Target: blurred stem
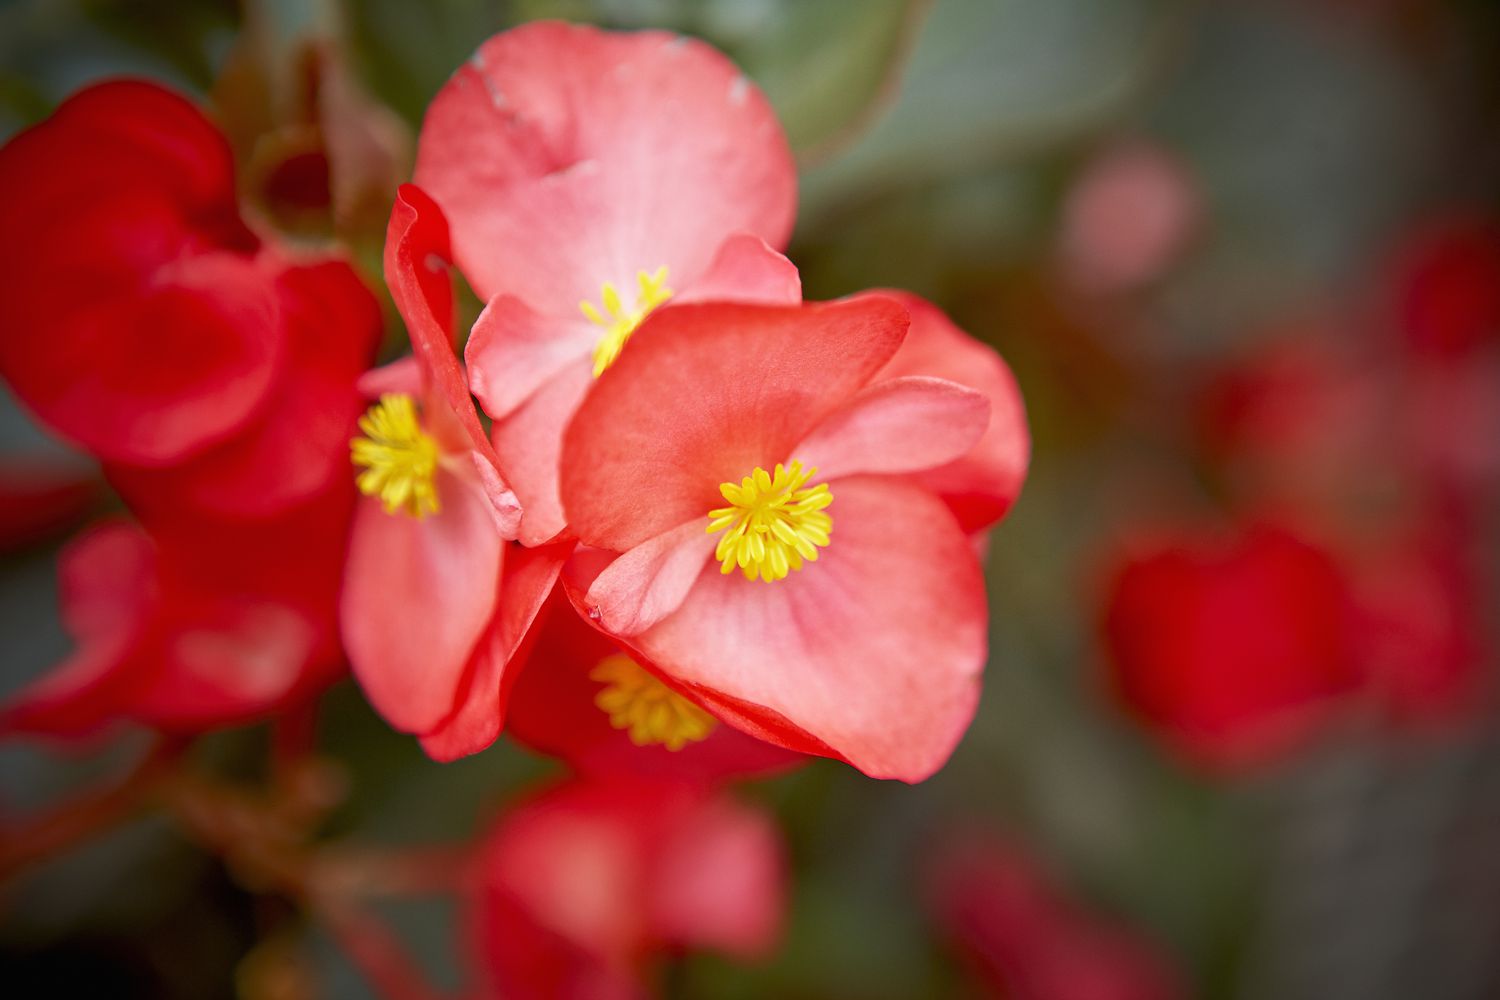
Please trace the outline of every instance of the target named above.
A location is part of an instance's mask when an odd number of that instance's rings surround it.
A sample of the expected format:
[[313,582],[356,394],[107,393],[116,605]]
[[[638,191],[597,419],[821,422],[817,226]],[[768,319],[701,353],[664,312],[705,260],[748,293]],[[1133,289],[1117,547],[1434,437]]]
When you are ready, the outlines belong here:
[[[325,927],[372,986],[388,1000],[430,1000],[444,996],[430,985],[390,928],[365,907],[371,897],[451,892],[458,882],[465,856],[460,848],[442,847],[394,851],[345,845],[317,846],[310,842],[325,810],[312,808],[305,792],[310,774],[318,784],[319,761],[304,757],[279,769],[287,778],[266,792],[230,786],[209,777],[181,770],[162,789],[162,801],[187,835],[223,861],[239,883],[251,892],[280,894],[299,903],[309,915]],[[294,719],[287,730],[289,736],[298,732]]]
[[123,777],[110,785],[90,791],[36,817],[25,820],[14,826],[7,825],[0,840],[0,882],[24,868],[58,854],[132,817],[141,809],[152,793],[168,776],[186,748],[186,742],[178,738],[161,736]]

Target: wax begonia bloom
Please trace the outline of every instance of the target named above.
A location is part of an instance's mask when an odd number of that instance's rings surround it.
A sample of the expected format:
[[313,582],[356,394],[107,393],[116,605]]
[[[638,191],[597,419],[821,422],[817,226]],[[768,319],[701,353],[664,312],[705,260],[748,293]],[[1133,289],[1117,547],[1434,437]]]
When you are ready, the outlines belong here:
[[1120,701],[1168,746],[1193,765],[1230,772],[1271,763],[1296,749],[1317,733],[1341,698],[1359,686],[1360,678],[1349,630],[1353,611],[1347,577],[1332,554],[1277,527],[1256,526],[1225,536],[1189,532],[1133,541],[1111,580],[1105,603],[1104,633],[1111,657],[1109,681]]
[[778,834],[766,816],[695,785],[620,779],[607,782],[571,782],[547,791],[504,813],[484,840],[478,853],[466,935],[487,995],[527,1000],[632,1000],[657,995],[658,959],[687,948],[717,950],[744,959],[765,955],[778,936],[783,907],[784,864]]
[[912,323],[901,347],[877,378],[924,376],[943,378],[981,392],[990,402],[989,424],[979,442],[967,453],[942,466],[913,473],[913,479],[943,498],[967,532],[979,532],[992,526],[1006,515],[1021,491],[1030,459],[1030,437],[1022,398],[1014,376],[998,353],[958,328],[937,306],[912,294],[884,288],[875,293],[895,299],[907,309]]
[[944,502],[910,477],[967,454],[989,425],[989,405],[982,394],[942,379],[921,377],[875,380],[906,337],[907,312],[891,298],[868,296],[842,302],[790,307],[714,304],[669,306],[651,315],[621,359],[601,377],[568,428],[561,475],[563,504],[582,544],[614,555],[607,565],[564,576],[580,609],[716,716],[762,739],[803,752],[839,757],[874,776],[921,780],[943,764],[973,715],[985,653],[987,612],[983,584],[970,541]]
[[1038,862],[1015,845],[990,835],[968,834],[951,837],[932,851],[924,886],[928,907],[936,922],[987,988],[983,995],[1024,1000],[1175,1000],[1189,995],[1182,978],[1160,946],[1136,928],[1091,911],[1069,895]]
[[608,778],[614,776],[661,776],[708,782],[787,770],[808,758],[754,738],[719,722],[689,699],[667,686],[659,677],[583,619],[560,592],[549,603],[536,643],[513,691],[505,731],[521,744],[562,759],[581,775]]
[[529,627],[554,583],[566,546],[525,549],[512,544],[519,512],[480,424],[451,340],[453,308],[446,223],[440,210],[418,189],[408,185],[399,192],[386,242],[386,277],[411,337],[414,361],[372,374],[369,383],[384,393],[361,424],[352,455],[364,468],[359,481],[364,492],[356,512],[342,598],[342,634],[354,672],[375,708],[397,729],[420,735],[429,754],[446,760],[480,750],[498,737],[515,662]]
[[348,439],[365,404],[355,383],[371,362],[383,326],[378,303],[361,278],[342,260],[287,265],[274,278],[280,317],[286,336],[285,364],[260,413],[229,440],[181,462],[159,469],[106,464],[107,477],[138,512],[155,509],[216,512],[233,517],[269,517],[328,492],[348,491]]
[[345,261],[297,257],[253,234],[239,218],[230,150],[220,132],[192,104],[153,83],[117,80],[86,89],[65,102],[51,118],[14,139],[0,154],[0,231],[7,235],[0,259],[13,281],[0,309],[0,322],[15,333],[0,344],[0,371],[43,422],[104,461],[111,480],[133,505],[166,503],[189,516],[267,517],[344,487],[341,453],[359,403],[352,382],[372,358],[382,325],[377,301]]
[[154,84],[122,81],[89,87],[63,103],[52,117],[12,139],[0,153],[0,232],[5,234],[0,260],[7,276],[7,293],[0,305],[0,323],[10,332],[0,343],[0,367],[23,401],[47,424],[101,458],[151,466],[178,460],[226,437],[254,412],[269,392],[281,357],[273,289],[254,258],[260,243],[238,219],[230,151],[223,137],[190,103]]
[[443,207],[452,225],[455,260],[472,287],[488,303],[465,348],[472,387],[494,424],[494,443],[525,511],[520,539],[534,545],[566,530],[555,481],[562,430],[596,375],[618,358],[642,318],[661,303],[711,299],[796,303],[801,296],[797,271],[780,253],[791,231],[795,207],[795,170],[786,140],[765,97],[723,56],[700,42],[661,32],[621,34],[561,23],[536,21],[489,39],[443,88],[428,109],[419,140],[415,180]]
[[348,514],[348,496],[336,495],[273,521],[240,523],[229,530],[215,522],[177,520],[153,534],[130,522],[110,522],[91,529],[64,549],[59,571],[63,621],[78,646],[74,654],[0,708],[0,729],[64,737],[84,736],[112,723],[129,720],[170,731],[190,732],[261,719],[320,690],[342,672],[334,609]]

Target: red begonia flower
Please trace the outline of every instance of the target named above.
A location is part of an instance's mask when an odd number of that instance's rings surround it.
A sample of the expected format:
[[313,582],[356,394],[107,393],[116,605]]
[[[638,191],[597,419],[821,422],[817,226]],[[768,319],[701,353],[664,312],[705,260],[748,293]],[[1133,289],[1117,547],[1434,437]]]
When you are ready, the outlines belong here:
[[1454,358],[1466,356],[1482,345],[1500,340],[1500,225],[1480,212],[1470,211],[1436,219],[1406,240],[1396,263],[1393,283],[1400,327],[1410,347],[1418,354]]
[[66,102],[51,119],[18,137],[0,153],[0,231],[8,235],[0,260],[13,279],[13,290],[0,305],[0,320],[11,332],[0,346],[0,368],[40,419],[104,460],[111,480],[133,506],[215,516],[266,517],[345,486],[344,446],[360,404],[353,381],[372,359],[382,325],[377,302],[347,263],[334,259],[289,260],[286,252],[257,240],[239,219],[228,144],[192,104],[152,83],[116,82],[89,88]]
[[452,225],[455,261],[487,305],[465,349],[473,388],[494,423],[494,443],[524,508],[521,541],[534,545],[565,530],[556,479],[561,432],[597,373],[614,361],[643,316],[666,299],[795,302],[801,297],[796,269],[778,253],[789,237],[795,208],[795,170],[784,135],[763,95],[723,56],[702,43],[660,32],[617,34],[561,23],[531,23],[489,39],[432,101],[420,135],[415,179],[442,205]]
[[386,278],[412,339],[414,362],[372,374],[371,381],[386,392],[360,423],[364,436],[353,445],[363,497],[356,513],[342,599],[342,633],[354,672],[374,705],[395,728],[422,736],[429,754],[446,759],[478,751],[497,738],[518,652],[567,552],[563,546],[527,550],[512,544],[519,512],[480,423],[451,340],[453,310],[446,221],[420,189],[407,185],[397,194],[385,251]]
[[875,379],[902,345],[908,323],[905,309],[888,298],[869,296],[844,302],[790,307],[713,304],[672,305],[651,315],[629,350],[598,382],[571,423],[564,442],[561,478],[563,504],[581,542],[616,557],[568,582],[580,609],[714,714],[758,737],[803,752],[839,757],[874,776],[921,780],[942,765],[973,715],[985,653],[987,612],[983,584],[971,543],[946,505],[910,474],[948,464],[971,450],[989,423],[984,395],[940,378]]
[[1430,529],[1406,532],[1373,544],[1362,544],[1352,558],[1355,611],[1353,637],[1362,672],[1367,676],[1373,694],[1397,723],[1433,726],[1462,718],[1481,705],[1488,646],[1480,609],[1489,606],[1460,544]]
[[192,104],[152,83],[114,81],[89,88],[67,100],[51,118],[14,138],[0,153],[0,265],[7,277],[7,293],[0,301],[0,368],[21,398],[44,422],[100,458],[139,465],[160,465],[180,460],[230,436],[264,404],[280,366],[283,349],[274,284],[256,255],[259,243],[238,218],[230,152],[223,137]]
[[1256,526],[1225,537],[1192,534],[1143,539],[1129,546],[1106,597],[1104,632],[1111,656],[1110,682],[1121,701],[1168,745],[1190,761],[1209,768],[1231,770],[1263,764],[1295,748],[1316,731],[1339,695],[1349,692],[1361,680],[1348,632],[1352,613],[1347,579],[1331,554],[1276,527]]
[[372,360],[382,327],[379,305],[371,291],[348,264],[337,259],[305,264],[288,264],[273,280],[286,342],[286,362],[261,411],[227,441],[184,461],[159,470],[111,464],[105,468],[112,483],[142,516],[168,516],[175,511],[207,511],[235,517],[269,517],[330,491],[348,491],[348,441],[365,403],[355,384]]
[[926,376],[943,378],[983,393],[990,402],[990,420],[983,436],[970,452],[943,466],[915,473],[912,478],[943,498],[967,531],[978,532],[993,526],[1010,510],[1024,483],[1030,456],[1030,440],[1022,396],[1009,368],[994,350],[960,330],[937,306],[907,292],[881,289],[877,294],[894,298],[906,308],[912,320],[906,340],[878,377]]
[[347,495],[331,497],[274,520],[233,525],[178,519],[153,535],[128,522],[111,522],[89,531],[64,550],[59,571],[63,620],[78,645],[74,655],[21,693],[0,711],[0,729],[68,737],[84,735],[122,719],[168,730],[189,732],[261,718],[326,686],[343,668],[336,635],[335,601],[348,515]]
[[694,785],[620,780],[598,783],[574,782],[551,789],[503,814],[480,848],[466,933],[488,995],[516,1000],[611,1000],[655,995],[656,959],[689,948],[705,948],[749,959],[767,953],[778,935],[783,907],[784,865],[776,829],[766,816]]
[[1180,976],[1156,942],[1135,929],[1089,911],[1063,891],[1037,862],[1016,847],[995,837],[968,835],[940,845],[930,855],[936,859],[925,874],[927,904],[936,921],[993,996],[1026,1000],[1174,1000],[1188,995]]
[[551,599],[535,645],[512,694],[506,732],[523,744],[566,761],[579,774],[604,778],[621,775],[661,776],[708,782],[787,770],[806,758],[723,725],[583,619],[560,592]]

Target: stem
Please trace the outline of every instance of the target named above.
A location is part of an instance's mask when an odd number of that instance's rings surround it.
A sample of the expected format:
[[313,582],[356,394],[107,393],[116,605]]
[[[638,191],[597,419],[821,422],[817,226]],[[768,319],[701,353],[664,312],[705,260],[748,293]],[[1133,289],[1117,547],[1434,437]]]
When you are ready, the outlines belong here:
[[180,756],[185,744],[176,738],[160,737],[140,761],[115,783],[91,790],[49,811],[5,829],[0,839],[0,882],[24,868],[61,852],[90,837],[132,817],[166,776]]

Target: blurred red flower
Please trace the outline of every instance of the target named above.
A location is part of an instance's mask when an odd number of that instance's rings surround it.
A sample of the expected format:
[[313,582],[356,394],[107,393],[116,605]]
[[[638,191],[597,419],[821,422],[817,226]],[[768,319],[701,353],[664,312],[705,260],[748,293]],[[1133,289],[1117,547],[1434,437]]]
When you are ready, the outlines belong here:
[[215,127],[190,103],[154,83],[118,80],[87,88],[66,101],[51,118],[14,138],[0,153],[0,263],[8,277],[8,293],[0,303],[0,324],[13,333],[0,340],[0,371],[41,421],[105,462],[127,498],[149,502],[170,495],[173,506],[232,516],[266,516],[337,488],[346,473],[337,459],[358,406],[352,380],[371,360],[381,325],[376,301],[345,263],[331,258],[304,261],[251,231],[239,217],[229,145]]
[[1160,947],[1146,936],[1125,925],[1088,911],[1056,884],[1034,859],[1013,845],[997,838],[972,835],[954,838],[930,854],[935,859],[926,873],[925,896],[937,925],[965,959],[992,996],[1009,1000],[1172,1000],[1189,995],[1178,974]]
[[127,521],[106,522],[87,531],[63,550],[59,570],[63,620],[78,647],[71,656],[0,709],[0,729],[68,737],[87,735],[122,718],[170,731],[190,732],[264,717],[326,687],[344,668],[336,633],[335,603],[348,515],[348,496],[334,496],[279,519],[241,524],[227,532],[219,522],[178,520],[151,533]]
[[1416,353],[1437,357],[1460,357],[1500,338],[1500,225],[1480,212],[1457,212],[1433,219],[1405,240],[1395,265],[1396,312],[1407,343]]
[[544,542],[566,529],[556,481],[563,428],[594,380],[617,357],[643,316],[668,299],[797,302],[801,287],[795,268],[777,252],[789,238],[795,209],[795,170],[785,137],[766,98],[724,56],[701,42],[662,32],[616,33],[555,22],[534,22],[492,37],[446,84],[426,111],[414,179],[442,206],[452,224],[455,261],[475,291],[488,303],[465,349],[472,388],[494,423],[494,444],[524,509],[519,539],[529,545]]
[[1348,581],[1333,555],[1279,528],[1259,525],[1224,533],[1181,531],[1127,541],[1104,600],[1104,635],[1110,655],[1109,681],[1120,702],[1170,747],[1195,764],[1229,771],[1265,763],[1297,746],[1316,731],[1337,697],[1360,684],[1359,666],[1349,637],[1353,612]]
[[480,845],[466,935],[489,995],[517,1000],[599,1000],[653,996],[659,960],[682,949],[712,948],[746,960],[766,954],[778,937],[783,907],[784,862],[777,832],[767,816],[694,785],[617,779],[604,783],[572,782],[544,792],[504,813]]
[[648,317],[630,350],[600,378],[569,427],[562,452],[562,499],[571,524],[587,547],[564,578],[582,611],[714,714],[752,734],[795,750],[841,758],[873,776],[921,780],[945,761],[973,715],[985,655],[987,607],[972,543],[944,503],[910,474],[947,465],[972,450],[990,424],[990,405],[982,393],[930,376],[875,379],[901,346],[909,323],[904,308],[887,297],[872,295],[837,303],[791,307],[712,304],[669,306]]

